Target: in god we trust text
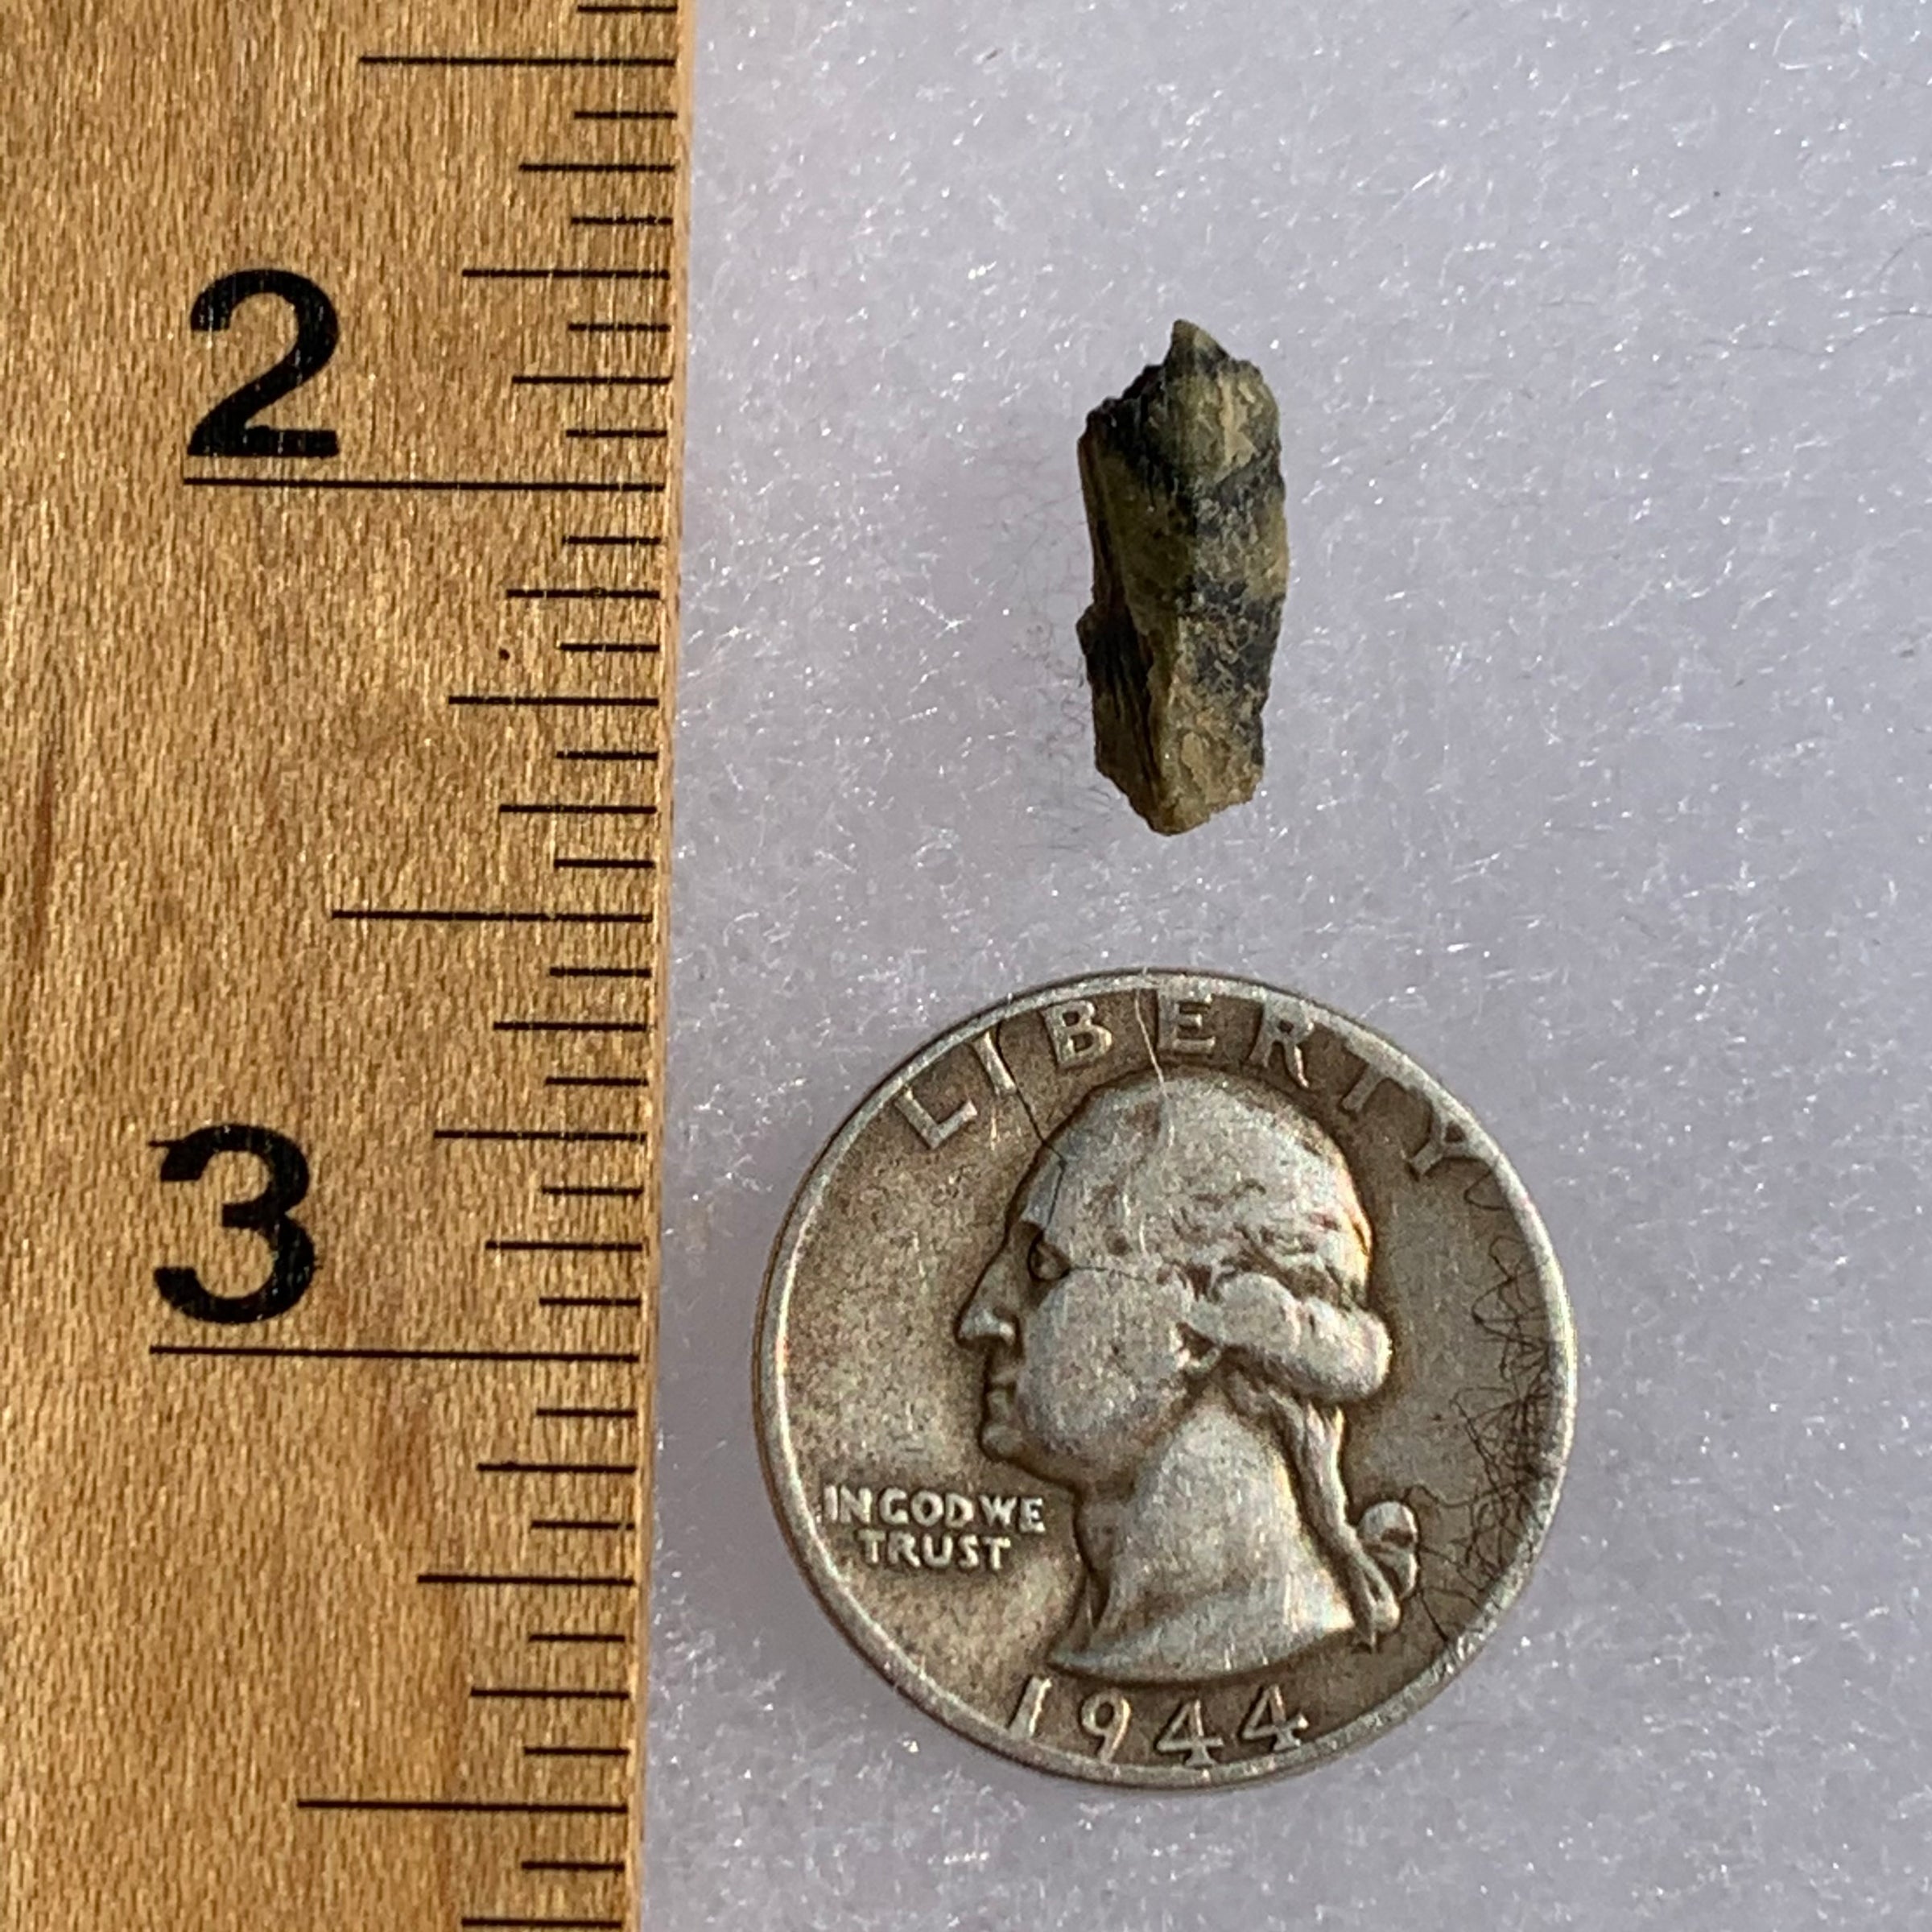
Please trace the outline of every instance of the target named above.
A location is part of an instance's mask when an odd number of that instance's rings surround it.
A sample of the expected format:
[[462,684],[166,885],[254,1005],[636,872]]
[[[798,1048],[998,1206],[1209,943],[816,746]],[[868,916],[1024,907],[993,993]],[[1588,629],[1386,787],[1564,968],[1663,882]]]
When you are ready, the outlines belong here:
[[824,1516],[828,1525],[850,1530],[869,1567],[1003,1573],[1017,1538],[1046,1534],[1045,1498],[1038,1495],[970,1494],[931,1488],[881,1487],[827,1482],[823,1489]]

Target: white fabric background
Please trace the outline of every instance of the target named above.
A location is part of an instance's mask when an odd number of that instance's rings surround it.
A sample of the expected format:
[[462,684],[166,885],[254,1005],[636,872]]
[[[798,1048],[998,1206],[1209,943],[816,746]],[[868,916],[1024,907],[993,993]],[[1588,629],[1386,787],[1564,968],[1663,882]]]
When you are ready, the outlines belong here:
[[[1269,0],[704,0],[698,96],[687,638],[681,699],[646,1917],[650,1932],[1259,1927],[1918,1928],[1932,1922],[1932,1697],[1924,1591],[1932,1529],[1932,1316],[1922,1208],[1931,1149],[1926,831],[1932,576],[1932,30],[1916,0],[1567,0],[1464,6]],[[1513,1153],[1567,1264],[1586,1357],[1579,1431],[1566,1498],[1536,1580],[1487,1653],[1425,1715],[1362,1755],[1298,1781],[1198,1798],[1108,1795],[1013,1768],[928,1722],[848,1649],[797,1578],[763,1494],[750,1424],[749,1361],[762,1267],[793,1186],[850,1104],[928,1034],[1043,978],[1134,964],[1195,964],[1282,981],[1369,1020],[1448,1081]],[[1095,773],[1074,624],[1088,575],[1073,450],[1085,410],[1158,355],[1179,314],[1263,366],[1282,404],[1294,570],[1257,801],[1178,841],[1150,835]]]

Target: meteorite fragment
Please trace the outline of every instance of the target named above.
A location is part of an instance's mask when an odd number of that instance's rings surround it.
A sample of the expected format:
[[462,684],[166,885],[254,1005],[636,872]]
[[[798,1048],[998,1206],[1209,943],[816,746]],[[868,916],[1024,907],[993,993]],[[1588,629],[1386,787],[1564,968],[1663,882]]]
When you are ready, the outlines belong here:
[[1090,415],[1078,452],[1095,568],[1092,601],[1077,625],[1093,697],[1096,765],[1157,832],[1181,833],[1252,795],[1264,766],[1262,716],[1286,589],[1289,564],[1277,403],[1257,367],[1230,357],[1205,331],[1184,320],[1175,322],[1166,358]]

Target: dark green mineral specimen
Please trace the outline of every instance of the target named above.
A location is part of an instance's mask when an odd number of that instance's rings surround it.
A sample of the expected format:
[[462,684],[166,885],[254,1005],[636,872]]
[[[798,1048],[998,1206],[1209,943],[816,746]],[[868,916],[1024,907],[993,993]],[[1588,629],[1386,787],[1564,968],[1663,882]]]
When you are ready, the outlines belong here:
[[1181,833],[1252,795],[1264,766],[1262,718],[1287,584],[1289,565],[1277,404],[1257,367],[1232,357],[1199,327],[1177,320],[1166,357],[1089,415],[1078,454],[1095,567],[1092,601],[1077,626],[1093,696],[1096,765],[1157,832]]

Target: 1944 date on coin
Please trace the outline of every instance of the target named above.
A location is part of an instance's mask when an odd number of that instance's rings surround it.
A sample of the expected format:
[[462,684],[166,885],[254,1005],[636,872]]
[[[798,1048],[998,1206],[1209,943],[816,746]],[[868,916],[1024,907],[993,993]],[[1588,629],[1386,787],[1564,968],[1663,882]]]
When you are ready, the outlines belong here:
[[1554,1507],[1574,1410],[1575,1345],[1563,1285],[1543,1228],[1513,1170],[1471,1115],[1402,1053],[1363,1026],[1296,994],[1224,976],[1141,971],[1043,988],[972,1020],[927,1046],[864,1101],[807,1176],[777,1246],[767,1282],[757,1372],[761,1435],[778,1514],[807,1577],[846,1634],[903,1691],[956,1730],[1040,1769],[1114,1783],[1187,1788],[1306,1769],[1375,1735],[1422,1704],[1472,1656],[1521,1587]]

